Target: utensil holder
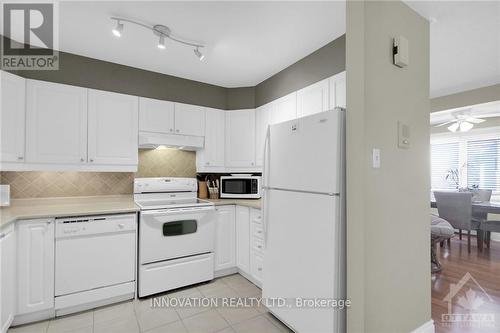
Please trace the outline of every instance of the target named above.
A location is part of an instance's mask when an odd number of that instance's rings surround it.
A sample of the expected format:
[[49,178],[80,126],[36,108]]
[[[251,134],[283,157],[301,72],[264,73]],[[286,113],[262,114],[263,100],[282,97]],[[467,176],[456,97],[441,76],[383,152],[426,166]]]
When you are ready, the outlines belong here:
[[209,194],[209,198],[212,199],[219,199],[219,189],[216,187],[208,187]]
[[199,191],[198,197],[201,199],[205,199],[208,198],[208,193],[207,182],[205,181],[199,181],[199,187],[198,185]]

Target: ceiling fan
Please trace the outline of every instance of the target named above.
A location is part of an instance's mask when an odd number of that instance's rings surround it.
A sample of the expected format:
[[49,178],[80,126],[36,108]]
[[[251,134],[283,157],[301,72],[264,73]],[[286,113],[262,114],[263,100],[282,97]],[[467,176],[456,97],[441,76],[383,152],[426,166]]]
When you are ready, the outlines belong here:
[[461,112],[457,112],[452,114],[453,120],[444,122],[439,124],[433,127],[440,127],[448,125],[447,129],[452,132],[460,131],[461,132],[467,132],[473,128],[474,124],[478,124],[483,123],[486,119],[477,118],[472,116],[468,113]]

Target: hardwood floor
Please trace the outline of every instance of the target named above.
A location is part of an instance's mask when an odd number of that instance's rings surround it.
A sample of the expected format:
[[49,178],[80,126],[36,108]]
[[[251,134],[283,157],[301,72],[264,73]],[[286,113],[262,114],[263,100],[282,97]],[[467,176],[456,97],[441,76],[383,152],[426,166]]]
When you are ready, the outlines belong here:
[[[500,242],[492,241],[490,249],[484,248],[482,253],[478,252],[476,238],[472,238],[472,250],[470,255],[467,250],[467,236],[460,241],[457,234],[451,241],[451,247],[446,244],[442,248],[438,246],[437,255],[444,269],[440,273],[432,274],[432,317],[435,323],[436,333],[472,332],[476,333],[489,332],[500,332]],[[454,296],[451,301],[451,313],[448,309],[449,304],[445,298],[450,292],[450,286],[460,284],[460,288],[454,287]],[[456,316],[446,316],[449,312]]]

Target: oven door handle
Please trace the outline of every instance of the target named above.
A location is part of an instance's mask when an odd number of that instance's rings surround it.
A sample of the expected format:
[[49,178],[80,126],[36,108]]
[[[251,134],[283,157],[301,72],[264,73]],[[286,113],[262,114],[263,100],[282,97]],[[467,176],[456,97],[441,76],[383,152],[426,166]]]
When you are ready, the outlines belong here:
[[148,216],[155,215],[172,215],[185,214],[203,212],[214,211],[216,207],[212,206],[205,206],[201,207],[192,207],[186,208],[164,209],[151,210],[141,211],[140,214],[142,215]]

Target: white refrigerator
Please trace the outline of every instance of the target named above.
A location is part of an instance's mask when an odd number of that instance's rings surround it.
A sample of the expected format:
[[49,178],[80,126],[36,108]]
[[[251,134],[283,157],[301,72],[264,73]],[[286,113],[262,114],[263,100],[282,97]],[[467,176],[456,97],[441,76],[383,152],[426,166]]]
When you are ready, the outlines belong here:
[[[332,110],[270,126],[266,138],[263,178],[263,215],[266,247],[263,274],[263,297],[267,299],[269,311],[297,333],[322,332],[345,332],[345,310],[340,310],[329,307],[305,307],[295,301],[302,299],[314,301],[345,299],[345,220],[344,216],[345,180],[345,110],[338,108]],[[285,307],[277,298],[287,302]]]

